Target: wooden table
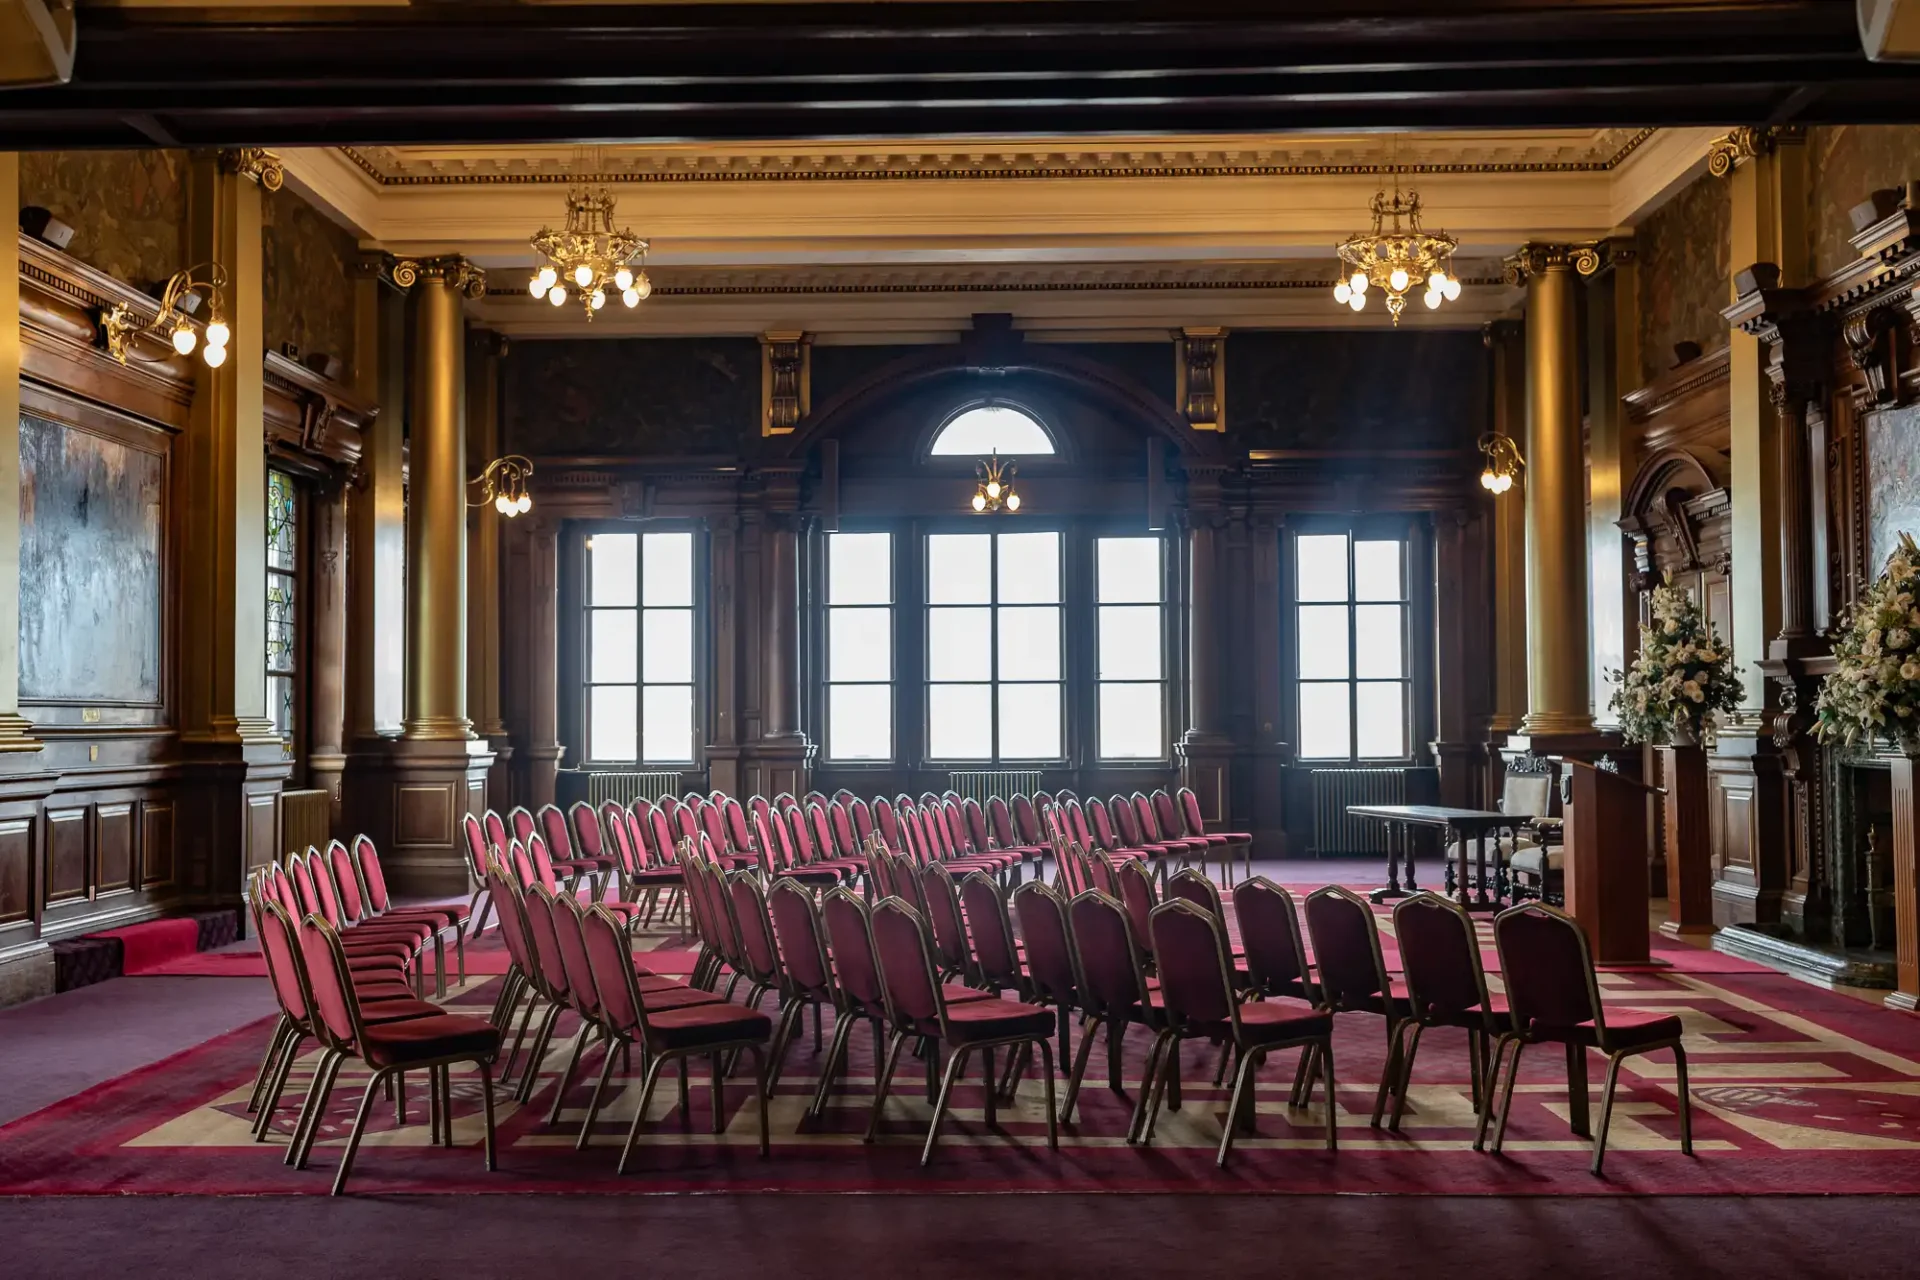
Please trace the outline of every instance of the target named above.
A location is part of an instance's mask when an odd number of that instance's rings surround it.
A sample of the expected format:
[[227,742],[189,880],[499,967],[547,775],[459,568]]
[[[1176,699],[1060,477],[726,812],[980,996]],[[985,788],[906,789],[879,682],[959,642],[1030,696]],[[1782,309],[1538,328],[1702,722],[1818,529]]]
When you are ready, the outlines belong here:
[[[1357,805],[1347,807],[1350,815],[1380,820],[1387,824],[1389,833],[1388,886],[1371,892],[1370,900],[1377,903],[1418,893],[1412,831],[1416,827],[1440,830],[1443,848],[1457,842],[1459,851],[1454,899],[1469,910],[1495,910],[1501,906],[1501,886],[1497,879],[1501,864],[1496,840],[1495,867],[1496,882],[1491,898],[1488,893],[1486,849],[1488,836],[1504,829],[1511,831],[1531,821],[1531,816],[1430,805]],[[1469,876],[1469,844],[1474,850],[1475,875]],[[1403,857],[1405,866],[1405,888],[1401,884],[1399,870]]]

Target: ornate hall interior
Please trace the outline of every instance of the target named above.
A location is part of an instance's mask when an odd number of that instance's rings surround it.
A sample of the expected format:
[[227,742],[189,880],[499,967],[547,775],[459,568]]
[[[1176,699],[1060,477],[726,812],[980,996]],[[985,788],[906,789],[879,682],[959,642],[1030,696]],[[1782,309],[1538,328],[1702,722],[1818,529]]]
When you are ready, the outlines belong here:
[[1673,1277],[1904,1274],[1920,1213],[1920,0],[638,0],[0,0],[0,200],[20,216],[0,255],[0,1272],[513,1275],[580,1265],[770,1268],[795,1276],[1272,1272]]

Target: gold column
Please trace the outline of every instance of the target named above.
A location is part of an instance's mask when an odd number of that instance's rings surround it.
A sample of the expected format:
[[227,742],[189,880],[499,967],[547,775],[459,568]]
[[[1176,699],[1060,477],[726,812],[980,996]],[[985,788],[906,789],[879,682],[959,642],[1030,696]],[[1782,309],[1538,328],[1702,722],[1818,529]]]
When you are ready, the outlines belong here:
[[[1527,655],[1526,537],[1527,477],[1523,471],[1512,490],[1494,500],[1491,526],[1494,621],[1494,705],[1488,728],[1495,734],[1517,733],[1528,704]],[[1523,324],[1513,319],[1488,323],[1483,337],[1492,354],[1492,408],[1495,431],[1523,443],[1526,415],[1526,377]]]
[[314,491],[309,506],[312,517],[313,549],[310,578],[311,638],[307,759],[313,786],[330,793],[331,829],[338,835],[344,832],[342,807],[346,708],[345,661],[348,616],[347,569],[348,488],[336,483]]
[[[38,752],[43,745],[32,736],[32,725],[19,711],[19,642],[20,460],[19,437],[21,402],[22,341],[20,319],[20,258],[18,234],[0,235],[0,752]],[[19,155],[13,152],[0,152],[0,209],[19,209]]]
[[418,263],[409,458],[407,712],[403,736],[410,740],[466,740],[472,736],[466,709],[466,488],[465,388],[463,296],[483,294],[485,276],[462,257],[452,256]]
[[[502,518],[489,503],[467,508],[467,701],[477,735],[486,738],[496,755],[489,781],[489,806],[506,812],[510,747],[502,714],[501,553]],[[469,342],[467,368],[467,454],[474,473],[502,453],[499,388],[508,341],[492,331],[476,331]]]
[[1624,491],[1636,468],[1634,445],[1627,432],[1621,394],[1638,382],[1637,287],[1635,256],[1631,241],[1621,240],[1607,244],[1606,271],[1587,287],[1588,467],[1588,529],[1592,635],[1592,680],[1594,715],[1603,728],[1617,728],[1617,717],[1607,707],[1616,687],[1605,673],[1625,667],[1629,629],[1638,627],[1627,606],[1626,542],[1620,526]]
[[404,485],[405,295],[392,276],[392,261],[380,253],[363,260],[355,274],[355,389],[360,396],[381,406],[363,439],[363,454],[353,482],[349,562],[350,617],[347,648],[349,742],[357,744],[399,734],[404,707],[406,518]]
[[1526,564],[1527,568],[1529,709],[1523,727],[1529,735],[1582,734],[1594,729],[1589,679],[1589,645],[1584,462],[1579,378],[1574,273],[1589,274],[1598,267],[1598,255],[1590,248],[1566,245],[1526,245],[1507,262],[1508,278],[1527,287],[1526,355],[1527,411]]

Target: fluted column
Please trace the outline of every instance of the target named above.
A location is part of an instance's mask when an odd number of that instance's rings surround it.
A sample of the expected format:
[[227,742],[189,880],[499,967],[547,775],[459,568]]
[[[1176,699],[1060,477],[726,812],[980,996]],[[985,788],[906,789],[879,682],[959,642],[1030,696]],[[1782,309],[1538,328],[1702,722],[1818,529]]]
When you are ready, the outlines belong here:
[[407,711],[403,736],[410,740],[466,740],[473,728],[466,714],[467,633],[465,375],[462,298],[484,290],[484,277],[464,259],[456,256],[420,262],[417,286],[409,455]]
[[1593,729],[1588,662],[1588,608],[1583,447],[1575,305],[1575,271],[1589,275],[1599,264],[1593,249],[1566,245],[1527,245],[1508,261],[1509,279],[1526,284],[1527,465],[1526,548],[1528,621],[1528,712],[1522,728],[1531,735],[1587,733]]

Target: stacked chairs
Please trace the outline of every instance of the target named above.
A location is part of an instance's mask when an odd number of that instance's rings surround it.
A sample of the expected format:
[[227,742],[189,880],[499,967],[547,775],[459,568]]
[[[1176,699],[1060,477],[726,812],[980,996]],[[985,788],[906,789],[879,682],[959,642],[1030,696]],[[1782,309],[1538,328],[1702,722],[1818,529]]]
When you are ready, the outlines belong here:
[[[413,974],[420,994],[424,995],[425,967],[420,963],[429,948],[439,942],[434,928],[418,921],[374,922],[352,929],[350,950],[357,954],[392,954]],[[337,930],[349,928],[330,866],[318,851],[310,849],[305,855],[291,855],[286,862],[298,904],[296,919],[318,914]],[[439,994],[445,995],[445,975],[443,965],[437,972]]]
[[584,881],[590,884],[594,898],[602,897],[606,876],[613,870],[612,858],[587,853],[577,849],[567,816],[554,804],[542,806],[536,815],[549,859],[555,872],[568,878],[574,890]]
[[601,819],[615,858],[621,892],[620,899],[644,906],[643,924],[650,924],[658,908],[662,896],[675,893],[683,884],[683,875],[676,866],[650,866],[638,838],[640,829],[634,821],[632,811],[610,799],[601,806]]
[[[1204,872],[1210,845],[1205,837],[1188,837],[1181,834],[1179,823],[1163,824],[1158,810],[1152,799],[1137,790],[1129,799],[1141,840],[1147,847],[1159,847],[1169,849],[1180,859],[1183,866],[1199,861]],[[1120,798],[1116,796],[1115,803],[1119,803]]]
[[[1179,810],[1180,823],[1170,824],[1163,818],[1162,829],[1179,829],[1188,837],[1204,838],[1214,847],[1220,850],[1224,877],[1230,886],[1233,882],[1233,851],[1238,848],[1244,855],[1247,875],[1252,876],[1252,835],[1244,832],[1209,832],[1206,828],[1197,795],[1191,788],[1182,786],[1178,791],[1176,798]],[[1158,808],[1163,792],[1155,792],[1155,803]]]
[[392,900],[378,853],[371,838],[363,834],[355,837],[351,853],[339,840],[330,841],[326,855],[336,883],[345,920],[349,925],[375,923],[424,925],[434,930],[436,968],[442,995],[444,991],[444,940],[451,935],[455,945],[459,981],[465,982],[464,928],[469,917],[470,905],[457,903],[426,906],[396,906]]

